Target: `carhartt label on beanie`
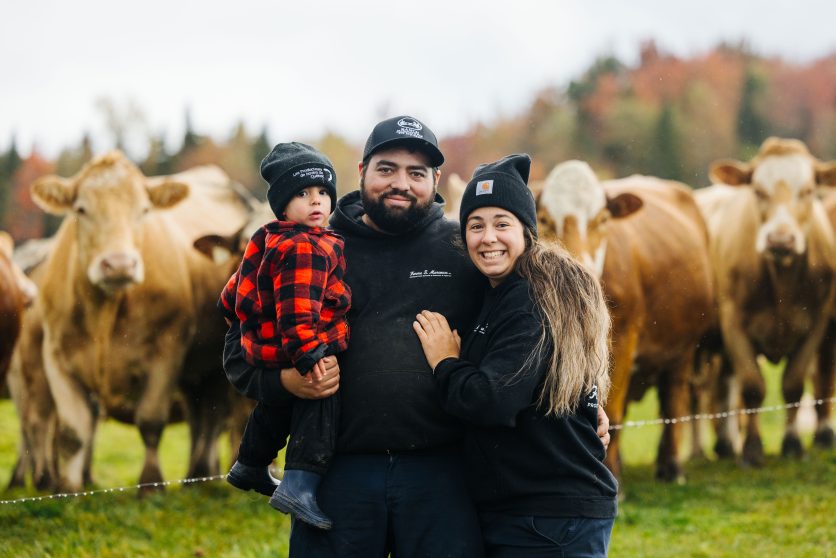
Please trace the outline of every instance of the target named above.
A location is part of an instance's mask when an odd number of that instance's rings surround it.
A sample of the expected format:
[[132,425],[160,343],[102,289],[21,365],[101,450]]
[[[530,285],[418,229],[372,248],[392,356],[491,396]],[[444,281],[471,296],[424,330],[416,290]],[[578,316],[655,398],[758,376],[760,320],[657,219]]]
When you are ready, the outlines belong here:
[[460,222],[462,239],[465,239],[465,224],[470,213],[479,207],[500,207],[509,211],[519,218],[523,225],[537,235],[537,227],[536,206],[533,195],[527,185],[531,162],[530,156],[526,154],[513,154],[494,162],[478,166],[464,192],[460,207]]
[[489,194],[493,194],[493,180],[485,180],[477,182],[476,187],[475,194],[476,196]]
[[327,190],[331,199],[331,212],[336,207],[336,176],[331,161],[323,154],[307,144],[296,142],[277,144],[261,162],[261,176],[268,182],[267,198],[273,212],[280,219],[287,204],[298,192],[310,186],[322,186]]

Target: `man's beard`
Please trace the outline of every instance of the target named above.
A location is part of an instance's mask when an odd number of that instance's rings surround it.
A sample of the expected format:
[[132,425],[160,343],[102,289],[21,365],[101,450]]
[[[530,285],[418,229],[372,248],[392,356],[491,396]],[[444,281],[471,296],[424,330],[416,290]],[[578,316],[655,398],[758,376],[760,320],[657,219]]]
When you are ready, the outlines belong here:
[[[384,193],[376,200],[368,196],[362,181],[360,187],[363,206],[365,212],[374,224],[384,231],[394,234],[402,234],[412,229],[425,219],[430,212],[434,199],[434,195],[425,203],[419,203],[417,198],[412,193],[391,190]],[[393,208],[386,206],[384,202],[385,198],[395,195],[409,199],[412,203],[406,208]]]

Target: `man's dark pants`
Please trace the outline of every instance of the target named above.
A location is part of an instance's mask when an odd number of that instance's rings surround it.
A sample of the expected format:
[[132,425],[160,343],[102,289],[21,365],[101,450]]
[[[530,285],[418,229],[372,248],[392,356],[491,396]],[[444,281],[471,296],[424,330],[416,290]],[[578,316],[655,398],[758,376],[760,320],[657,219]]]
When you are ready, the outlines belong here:
[[321,531],[299,521],[293,523],[290,540],[290,557],[384,558],[390,554],[395,558],[444,557],[479,558],[483,555],[481,535],[476,514],[465,488],[461,457],[457,450],[452,449],[384,454],[336,454],[318,492],[317,499],[322,511],[334,520],[332,531]]

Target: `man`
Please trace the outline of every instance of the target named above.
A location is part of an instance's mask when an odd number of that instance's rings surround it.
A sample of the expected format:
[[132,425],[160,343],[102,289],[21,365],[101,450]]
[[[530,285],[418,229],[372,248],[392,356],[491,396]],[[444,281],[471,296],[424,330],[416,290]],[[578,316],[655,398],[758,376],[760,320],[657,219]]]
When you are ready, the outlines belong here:
[[[346,240],[347,281],[354,296],[348,317],[351,330],[348,350],[339,355],[339,369],[331,368],[318,384],[305,383],[294,370],[281,371],[281,390],[303,398],[325,397],[340,389],[342,406],[336,456],[320,487],[318,497],[322,510],[333,519],[333,529],[325,532],[295,521],[291,533],[290,556],[385,557],[390,551],[399,558],[430,556],[477,557],[483,554],[478,522],[463,481],[459,449],[463,431],[460,423],[442,411],[431,373],[411,324],[419,310],[430,309],[448,317],[453,327],[461,331],[470,324],[481,301],[484,279],[452,241],[458,234],[458,225],[443,218],[443,200],[436,193],[443,157],[434,134],[420,121],[404,115],[379,122],[370,133],[360,165],[360,189],[341,198],[330,224]],[[235,333],[233,325],[226,349],[234,351]]]

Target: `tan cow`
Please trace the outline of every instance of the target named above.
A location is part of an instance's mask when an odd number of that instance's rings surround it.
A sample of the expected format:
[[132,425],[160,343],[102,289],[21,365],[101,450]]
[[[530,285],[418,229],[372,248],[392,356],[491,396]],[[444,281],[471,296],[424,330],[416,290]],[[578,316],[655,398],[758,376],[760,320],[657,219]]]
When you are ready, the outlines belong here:
[[[697,199],[710,231],[710,253],[715,276],[719,321],[728,369],[722,375],[734,375],[746,408],[760,408],[765,396],[765,384],[756,357],[761,354],[774,364],[786,358],[782,387],[786,403],[798,402],[802,396],[804,379],[815,358],[826,327],[835,292],[836,248],[833,232],[821,203],[816,197],[816,187],[836,185],[836,162],[822,163],[811,156],[803,142],[769,137],[749,163],[724,159],[711,165],[710,176],[715,185],[698,192]],[[744,463],[758,465],[763,463],[763,448],[760,436],[758,414],[748,415],[742,454]],[[801,455],[802,449],[795,427],[797,408],[787,410],[787,422],[782,447],[783,455]],[[728,439],[729,429],[720,424],[718,431],[718,448],[734,448],[733,441]]]
[[[814,397],[818,400],[823,400],[823,404],[816,406],[817,422],[816,430],[813,443],[822,448],[832,448],[834,444],[834,432],[831,422],[831,413],[832,405],[829,400],[833,398],[836,385],[836,302],[831,309],[830,322],[820,347],[818,365],[813,379]],[[823,199],[824,206],[833,230],[836,231],[836,192],[828,192]]]
[[[67,215],[55,237],[55,243],[43,267],[41,308],[43,320],[43,364],[58,414],[57,450],[59,459],[60,488],[74,491],[81,487],[92,446],[94,428],[100,412],[137,425],[147,450],[140,483],[160,482],[157,447],[179,389],[182,393],[193,437],[189,476],[218,471],[216,437],[229,411],[229,388],[218,365],[224,323],[212,307],[226,278],[226,265],[218,265],[192,248],[193,231],[168,210],[189,196],[189,185],[175,179],[148,179],[118,151],[95,159],[72,178],[44,177],[31,186],[34,200],[46,211]],[[238,222],[219,223],[226,227],[240,228],[249,211],[241,205]]]
[[[599,276],[612,313],[612,388],[606,410],[613,424],[623,423],[628,399],[638,399],[648,387],[657,386],[662,417],[671,418],[689,414],[690,382],[692,376],[695,345],[710,324],[713,304],[705,228],[689,189],[684,185],[651,177],[637,176],[600,183],[587,163],[569,160],[557,166],[547,177],[538,200],[541,238],[558,238],[571,253]],[[656,474],[658,478],[669,481],[683,478],[678,456],[680,424],[667,424],[664,428],[658,451]],[[607,464],[616,475],[620,475],[619,436],[615,431],[607,456]]]

